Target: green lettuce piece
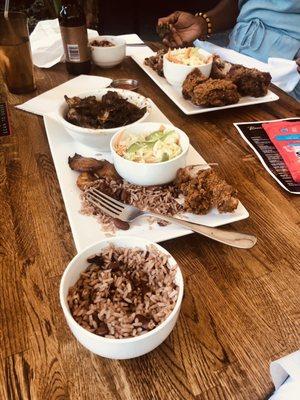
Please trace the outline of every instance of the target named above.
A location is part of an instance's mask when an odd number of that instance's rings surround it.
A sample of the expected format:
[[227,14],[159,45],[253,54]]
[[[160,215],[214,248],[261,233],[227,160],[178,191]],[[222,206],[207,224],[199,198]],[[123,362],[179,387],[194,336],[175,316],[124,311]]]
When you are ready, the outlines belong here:
[[164,162],[169,160],[169,155],[167,153],[163,153],[161,160],[161,162]]

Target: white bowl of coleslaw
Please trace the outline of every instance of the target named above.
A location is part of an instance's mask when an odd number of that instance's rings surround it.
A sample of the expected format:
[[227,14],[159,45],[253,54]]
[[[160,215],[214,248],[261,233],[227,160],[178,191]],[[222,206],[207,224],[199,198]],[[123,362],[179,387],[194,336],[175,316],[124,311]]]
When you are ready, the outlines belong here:
[[189,138],[182,130],[172,125],[153,122],[145,122],[123,128],[112,137],[110,145],[114,166],[121,177],[132,184],[143,186],[162,185],[169,183],[175,179],[177,174],[178,169],[185,167],[187,155],[189,148]]
[[177,87],[181,89],[183,83],[188,74],[196,68],[198,68],[204,76],[209,77],[211,71],[213,58],[211,54],[200,48],[196,47],[188,47],[190,48],[185,48],[170,50],[164,55],[163,62],[163,69],[164,75],[167,81],[173,86]]

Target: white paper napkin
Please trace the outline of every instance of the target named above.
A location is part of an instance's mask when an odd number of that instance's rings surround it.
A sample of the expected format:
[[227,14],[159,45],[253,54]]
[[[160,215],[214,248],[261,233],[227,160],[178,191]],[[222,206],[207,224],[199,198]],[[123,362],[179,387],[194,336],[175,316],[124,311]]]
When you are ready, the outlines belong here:
[[[297,65],[295,61],[279,58],[268,58],[268,64],[270,67],[270,72],[272,76],[272,82],[283,90],[289,93],[294,90],[298,83],[300,78],[300,74],[297,70]],[[299,396],[300,399],[300,393]]]
[[[64,51],[61,36],[58,19],[54,19],[52,20],[46,20],[38,22],[38,23],[33,31],[30,36],[30,40],[32,53],[33,62],[37,67],[44,68],[49,68],[58,63],[64,60]],[[97,31],[93,30],[88,30],[88,35],[89,39],[91,39],[98,36]]]
[[274,361],[270,364],[270,371],[273,382],[276,390],[274,394],[271,396],[270,400],[300,400],[300,351],[297,351],[278,360]]
[[211,53],[216,53],[229,62],[243,65],[250,68],[256,68],[262,71],[269,72],[272,77],[272,83],[288,93],[294,89],[300,80],[300,75],[297,70],[297,66],[295,60],[290,60],[278,58],[269,58],[267,63],[262,62],[253,58],[237,52],[231,49],[224,48],[206,41],[205,42],[196,40],[195,45],[204,49]]
[[104,88],[109,86],[112,80],[108,78],[90,75],[81,75],[64,83],[20,105],[16,106],[19,109],[39,115],[44,115],[54,111],[57,109],[57,104],[62,100],[64,95],[70,96],[74,96],[84,92],[100,88]]

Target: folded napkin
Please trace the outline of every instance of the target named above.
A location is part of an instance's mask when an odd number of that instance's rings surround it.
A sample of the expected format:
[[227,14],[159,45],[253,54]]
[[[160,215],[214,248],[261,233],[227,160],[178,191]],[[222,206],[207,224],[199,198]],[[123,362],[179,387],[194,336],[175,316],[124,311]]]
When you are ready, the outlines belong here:
[[275,393],[271,396],[270,400],[300,400],[300,351],[297,351],[280,359],[271,363],[270,367],[270,371],[271,375],[275,388]]
[[233,50],[221,47],[209,42],[197,40],[193,43],[197,46],[202,48],[211,53],[217,53],[222,58],[232,63],[243,65],[250,68],[256,68],[261,71],[269,72],[272,77],[272,83],[288,93],[294,90],[300,79],[300,75],[297,70],[297,66],[295,60],[290,60],[278,58],[269,58],[267,63],[262,62],[253,58],[240,53]]
[[[33,62],[37,67],[44,68],[49,68],[58,63],[64,61],[64,52],[58,19],[51,20],[47,20],[39,22],[30,36],[30,40],[32,52]],[[118,35],[118,37],[123,38],[127,44],[139,44],[144,42],[135,34]],[[99,36],[98,31],[88,29],[88,38],[92,39]],[[131,55],[135,48],[133,47],[127,47],[127,55]]]
[[39,115],[43,115],[47,114],[56,110],[58,105],[62,100],[64,95],[71,97],[88,91],[100,88],[104,88],[109,86],[112,80],[108,78],[90,75],[81,75],[64,83],[20,105],[16,106],[16,108]]
[[[268,58],[268,64],[270,67],[270,72],[272,76],[272,82],[283,90],[289,93],[293,91],[299,82],[300,76],[299,72],[297,70],[297,65],[294,60],[290,60],[279,58]],[[300,394],[299,397],[300,399]]]

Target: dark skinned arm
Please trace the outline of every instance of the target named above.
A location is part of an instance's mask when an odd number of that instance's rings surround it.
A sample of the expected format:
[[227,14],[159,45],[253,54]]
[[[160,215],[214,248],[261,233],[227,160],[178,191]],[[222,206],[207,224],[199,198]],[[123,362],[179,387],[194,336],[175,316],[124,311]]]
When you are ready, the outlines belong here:
[[[207,34],[207,22],[201,17],[197,17],[187,12],[181,11],[177,11],[166,17],[158,19],[158,25],[167,24],[170,26],[170,31],[163,39],[164,45],[171,47],[184,46],[189,44],[201,36]],[[212,26],[212,33],[220,32],[232,28],[235,24],[238,13],[238,0],[221,0],[218,5],[206,13],[211,20]]]

